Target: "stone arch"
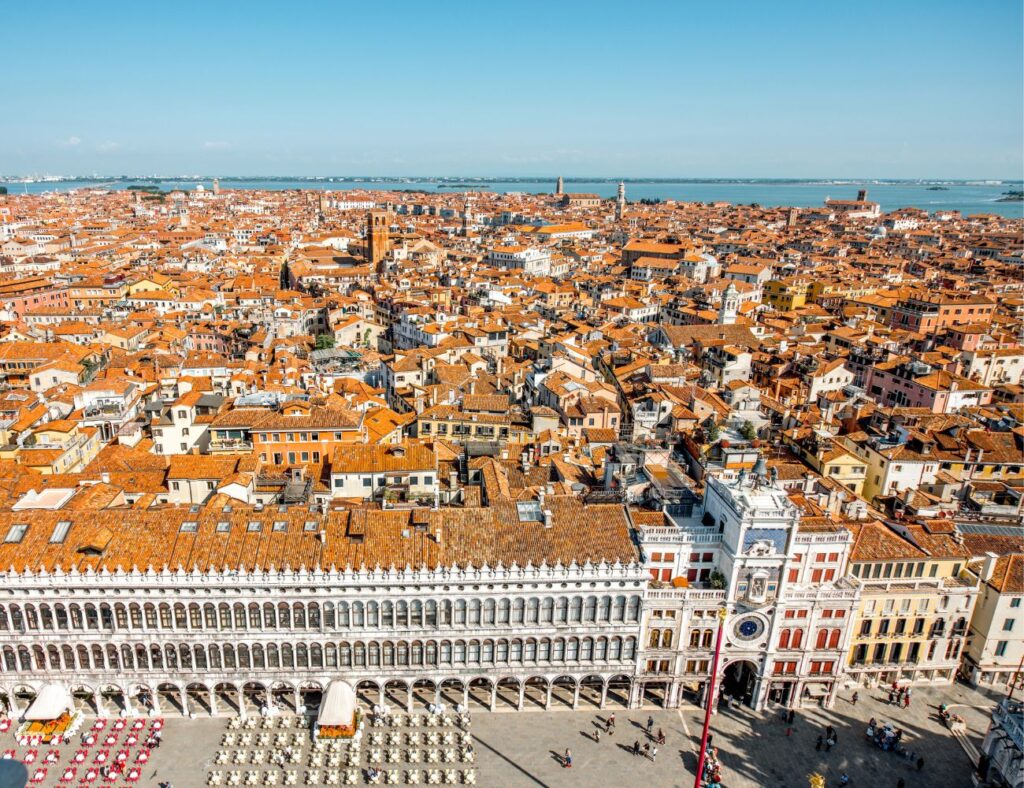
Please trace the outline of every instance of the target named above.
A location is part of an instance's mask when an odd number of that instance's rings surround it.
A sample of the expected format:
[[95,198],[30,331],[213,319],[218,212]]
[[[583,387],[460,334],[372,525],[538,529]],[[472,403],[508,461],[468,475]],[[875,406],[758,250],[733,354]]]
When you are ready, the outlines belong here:
[[438,694],[440,702],[453,708],[456,706],[464,704],[465,700],[465,692],[466,686],[462,680],[455,678],[448,678],[440,681],[438,688]]
[[376,682],[368,679],[357,681],[356,688],[357,699],[368,709],[372,709],[380,704],[382,697],[380,685]]
[[385,682],[383,690],[383,696],[384,704],[395,709],[405,710],[409,704],[410,689],[405,681],[398,679],[390,679]]
[[467,686],[468,696],[468,707],[485,710],[491,710],[491,703],[493,687],[493,682],[489,679],[485,677],[477,677],[470,680]]
[[418,709],[425,711],[429,706],[435,704],[437,700],[437,690],[435,682],[429,679],[421,678],[413,682],[411,689],[410,707],[414,711]]
[[558,677],[551,682],[551,692],[552,704],[572,708],[574,700],[576,688],[576,682],[574,677],[563,675]]
[[583,678],[579,683],[579,704],[588,705],[597,708],[602,708],[603,704],[602,700],[605,689],[605,681],[600,675],[593,674]]
[[215,698],[218,706],[223,706],[237,713],[241,713],[241,708],[238,689],[234,683],[228,682],[218,682],[214,687]]
[[609,678],[606,684],[606,700],[605,704],[606,708],[610,706],[625,708],[629,707],[633,679],[628,674],[618,674]]
[[524,707],[531,706],[535,706],[542,709],[546,709],[548,705],[548,691],[549,683],[547,679],[541,676],[537,676],[527,679],[524,683]]
[[506,677],[497,681],[495,688],[495,705],[507,705],[514,709],[518,709],[519,702],[520,681],[513,677]]

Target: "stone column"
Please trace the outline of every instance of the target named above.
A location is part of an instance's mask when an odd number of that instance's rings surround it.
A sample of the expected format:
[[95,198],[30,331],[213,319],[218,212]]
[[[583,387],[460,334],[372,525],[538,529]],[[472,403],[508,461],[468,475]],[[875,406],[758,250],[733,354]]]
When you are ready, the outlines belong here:
[[155,715],[160,714],[161,710],[159,698],[159,693],[155,688],[150,692],[151,706],[151,713]]
[[414,693],[412,685],[409,685],[407,692],[407,707],[406,709],[407,713],[412,714],[414,710]]
[[294,710],[297,714],[299,708],[301,704],[301,696],[300,691],[298,688],[294,690],[293,697]]
[[580,684],[576,683],[574,687],[572,706],[572,710],[576,710],[578,706],[580,695]]
[[464,708],[468,711],[469,707],[468,705],[469,699],[469,687],[468,683],[464,683],[463,698],[462,704]]
[[639,702],[641,686],[635,679],[630,688],[629,695],[629,701],[628,706],[631,710],[639,707]]
[[212,717],[217,715],[216,691],[212,688],[209,692],[209,700],[210,716]]
[[495,710],[496,704],[497,687],[496,684],[492,684],[492,687],[490,699],[489,709],[492,713]]
[[553,687],[551,683],[548,683],[546,693],[545,705],[544,706],[545,710],[550,710],[552,694]]
[[522,711],[524,706],[525,690],[525,683],[520,682],[519,687],[517,710]]
[[602,685],[599,707],[601,710],[605,710],[606,705],[608,689],[608,684],[606,680]]

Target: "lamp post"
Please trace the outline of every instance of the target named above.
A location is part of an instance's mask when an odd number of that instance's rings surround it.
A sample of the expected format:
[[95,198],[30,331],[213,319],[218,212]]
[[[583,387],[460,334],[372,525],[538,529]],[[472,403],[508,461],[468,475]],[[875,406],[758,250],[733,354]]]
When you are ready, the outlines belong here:
[[706,699],[706,705],[701,742],[698,758],[694,788],[702,788],[702,775],[705,762],[711,715],[714,702],[714,696],[725,621],[727,614],[726,610],[723,606],[718,613],[719,625],[717,634],[714,654]]

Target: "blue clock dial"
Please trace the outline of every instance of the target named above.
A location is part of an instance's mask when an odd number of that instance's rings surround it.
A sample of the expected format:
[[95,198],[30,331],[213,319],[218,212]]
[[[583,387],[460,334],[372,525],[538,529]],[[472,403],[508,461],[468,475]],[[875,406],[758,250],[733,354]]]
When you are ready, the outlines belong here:
[[739,629],[740,634],[746,637],[751,637],[755,635],[758,629],[757,623],[751,620],[747,620],[740,624]]

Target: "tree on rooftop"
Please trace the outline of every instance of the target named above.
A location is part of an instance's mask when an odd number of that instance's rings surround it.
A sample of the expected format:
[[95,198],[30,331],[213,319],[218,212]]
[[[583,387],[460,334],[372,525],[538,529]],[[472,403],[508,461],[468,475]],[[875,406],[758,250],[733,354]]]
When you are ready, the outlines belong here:
[[757,431],[753,424],[749,421],[744,421],[740,427],[739,430],[740,435],[745,439],[749,441],[754,440],[757,436]]
[[329,334],[320,334],[316,336],[315,349],[318,350],[330,349],[335,347],[335,339],[333,335]]
[[711,423],[709,427],[707,427],[706,432],[707,441],[710,443],[714,443],[720,438],[720,430],[717,424]]

